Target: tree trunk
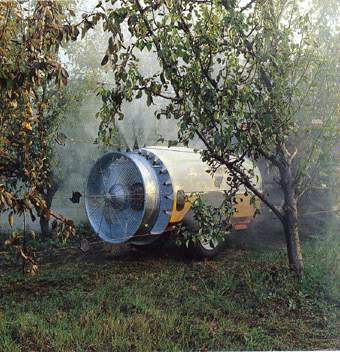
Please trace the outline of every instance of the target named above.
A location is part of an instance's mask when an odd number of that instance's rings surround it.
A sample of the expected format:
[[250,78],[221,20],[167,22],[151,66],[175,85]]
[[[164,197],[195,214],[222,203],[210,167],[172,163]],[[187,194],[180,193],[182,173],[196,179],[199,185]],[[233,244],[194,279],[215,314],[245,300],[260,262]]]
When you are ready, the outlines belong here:
[[53,198],[59,187],[59,181],[52,175],[51,174],[49,181],[49,185],[44,189],[39,190],[45,201],[46,202],[47,210],[46,212],[41,212],[41,214],[39,214],[40,220],[41,236],[47,238],[50,234],[49,227],[49,223],[50,219],[49,210],[51,209]]
[[40,218],[40,224],[41,234],[43,238],[49,237],[49,221],[50,219],[48,215],[42,214]]
[[283,224],[287,247],[289,263],[292,270],[300,277],[302,277],[304,268],[299,235],[297,200],[295,190],[294,179],[292,175],[292,170],[290,161],[280,168],[281,185],[284,196],[284,203],[283,216],[281,220],[282,224]]

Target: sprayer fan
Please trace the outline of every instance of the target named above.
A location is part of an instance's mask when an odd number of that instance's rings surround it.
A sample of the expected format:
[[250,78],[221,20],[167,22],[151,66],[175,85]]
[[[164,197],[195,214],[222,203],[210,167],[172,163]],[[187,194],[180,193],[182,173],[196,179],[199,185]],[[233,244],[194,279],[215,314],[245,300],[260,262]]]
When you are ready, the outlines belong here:
[[113,243],[120,243],[125,242],[135,235],[140,229],[145,218],[145,187],[143,178],[139,169],[134,161],[130,158],[128,154],[114,152],[107,154],[100,158],[92,168],[89,175],[87,182],[85,201],[87,215],[92,226],[95,231],[103,240]]

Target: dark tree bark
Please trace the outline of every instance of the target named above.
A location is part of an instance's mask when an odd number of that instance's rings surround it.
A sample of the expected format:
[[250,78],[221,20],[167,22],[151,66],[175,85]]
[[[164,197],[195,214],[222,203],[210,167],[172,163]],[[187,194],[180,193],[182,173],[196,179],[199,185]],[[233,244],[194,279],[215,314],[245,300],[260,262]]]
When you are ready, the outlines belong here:
[[281,187],[284,196],[283,215],[281,219],[285,235],[288,254],[289,264],[292,270],[300,277],[302,277],[304,269],[299,233],[298,219],[297,198],[292,170],[291,160],[285,160],[279,170],[280,171]]
[[48,185],[39,189],[40,194],[42,195],[46,203],[47,208],[45,212],[38,213],[40,219],[40,223],[41,233],[44,238],[49,237],[50,233],[49,226],[50,216],[49,211],[51,208],[54,196],[60,186],[60,181],[52,174],[51,174],[48,181]]

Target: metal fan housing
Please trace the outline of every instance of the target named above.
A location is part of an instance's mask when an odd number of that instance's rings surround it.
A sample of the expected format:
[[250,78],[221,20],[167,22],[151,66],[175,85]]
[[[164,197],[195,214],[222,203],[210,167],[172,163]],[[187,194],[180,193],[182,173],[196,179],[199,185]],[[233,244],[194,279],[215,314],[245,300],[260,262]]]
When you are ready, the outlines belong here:
[[98,160],[92,168],[87,181],[85,203],[87,215],[91,225],[95,232],[104,240],[111,243],[122,243],[127,241],[134,236],[143,235],[150,232],[156,221],[158,212],[160,207],[160,190],[156,172],[145,158],[136,153],[126,153],[112,152],[105,155]]

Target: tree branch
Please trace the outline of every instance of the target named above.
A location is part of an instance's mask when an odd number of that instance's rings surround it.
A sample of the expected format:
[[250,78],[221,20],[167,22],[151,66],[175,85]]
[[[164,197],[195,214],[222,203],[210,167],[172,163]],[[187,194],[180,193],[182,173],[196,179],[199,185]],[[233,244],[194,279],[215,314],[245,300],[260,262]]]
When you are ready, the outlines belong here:
[[283,215],[277,207],[269,201],[267,197],[254,186],[250,181],[248,175],[237,166],[235,162],[229,162],[215,153],[200,131],[196,129],[195,131],[198,136],[202,141],[206,147],[209,151],[212,157],[220,163],[226,166],[229,171],[232,171],[234,176],[238,178],[238,180],[250,190],[256,196],[273,211],[274,214],[283,222]]

